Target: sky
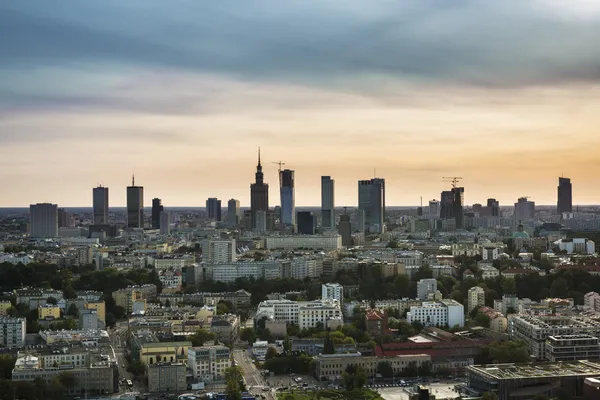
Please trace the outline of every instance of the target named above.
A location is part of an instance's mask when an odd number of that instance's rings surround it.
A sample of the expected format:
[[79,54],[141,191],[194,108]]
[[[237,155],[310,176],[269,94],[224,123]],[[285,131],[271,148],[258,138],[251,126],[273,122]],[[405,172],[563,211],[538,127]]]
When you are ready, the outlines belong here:
[[16,207],[38,202],[52,202],[64,206],[92,206],[92,188],[100,183],[110,188],[110,205],[124,206],[127,186],[135,173],[136,183],[145,187],[145,204],[162,197],[164,206],[204,206],[207,197],[235,198],[248,205],[260,145],[266,181],[270,184],[270,205],[278,204],[277,160],[296,171],[296,205],[320,206],[320,175],[331,175],[336,181],[336,205],[357,205],[357,181],[377,175],[386,179],[387,205],[415,205],[436,198],[450,186],[441,177],[460,176],[467,205],[495,197],[505,206],[526,195],[539,204],[555,204],[558,176],[572,178],[574,204],[599,204],[600,86],[600,3],[589,1],[529,0],[521,2],[461,0],[379,1],[290,0],[216,1],[176,0],[37,0],[0,2],[0,207]]

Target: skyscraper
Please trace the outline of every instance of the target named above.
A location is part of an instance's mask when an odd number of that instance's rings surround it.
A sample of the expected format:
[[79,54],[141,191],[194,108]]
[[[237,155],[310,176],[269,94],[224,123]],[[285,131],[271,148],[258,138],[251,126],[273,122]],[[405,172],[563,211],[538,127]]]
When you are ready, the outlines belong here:
[[[264,183],[264,177],[260,157],[260,148],[258,154],[258,162],[255,177],[255,183],[251,183],[251,221],[253,229],[257,229],[257,212],[261,211],[265,213],[265,219],[269,207],[268,202],[268,184]],[[261,230],[264,228],[260,225]]]
[[160,222],[160,233],[164,235],[168,235],[170,234],[171,214],[167,212],[163,211],[161,211],[159,216]]
[[94,225],[104,225],[108,224],[109,198],[109,190],[107,187],[99,186],[93,189],[93,213]]
[[152,201],[152,213],[151,217],[152,223],[152,228],[155,229],[160,229],[161,225],[160,224],[161,220],[160,219],[160,215],[161,213],[164,209],[162,205],[162,202],[160,198],[154,198]]
[[30,204],[30,236],[37,238],[51,238],[58,237],[58,207],[56,204],[44,203]]
[[74,223],[72,215],[67,211],[63,208],[59,208],[58,211],[58,222],[59,228],[70,228],[74,226]]
[[438,218],[440,215],[440,202],[434,199],[434,200],[429,201],[429,217],[432,218]]
[[233,227],[239,225],[241,221],[240,204],[239,200],[233,199],[228,200],[228,205],[227,216],[228,226]]
[[492,198],[488,198],[490,199],[487,199],[487,206],[489,210],[489,215],[495,217],[499,217],[500,215],[499,203],[496,199]]
[[313,235],[315,232],[315,218],[312,212],[308,211],[297,211],[297,230],[298,234],[302,234]]
[[284,225],[295,225],[296,221],[295,208],[295,199],[294,176],[294,170],[285,169],[280,171],[280,180],[281,188],[280,186],[281,208],[281,223]]
[[338,232],[342,238],[342,246],[348,246],[352,245],[352,228],[349,214],[344,214],[340,216],[340,222],[338,228]]
[[135,179],[133,176],[132,181],[132,185],[127,187],[127,228],[144,228],[144,211],[143,206],[144,202],[143,195],[143,187],[135,185]]
[[514,214],[516,222],[530,220],[534,219],[535,215],[535,202],[529,201],[527,197],[518,198],[518,202],[514,204]]
[[558,196],[557,207],[558,215],[566,212],[571,213],[572,211],[572,186],[570,178],[559,177],[558,192]]
[[335,229],[335,214],[334,210],[335,204],[334,190],[335,182],[330,176],[321,176],[321,201],[322,227],[326,229]]
[[454,187],[449,191],[441,191],[440,212],[440,218],[445,219],[455,219],[456,227],[461,229],[463,225],[463,215],[464,193],[464,187]]
[[206,209],[208,216],[208,218],[213,219],[216,221],[221,221],[221,201],[216,198],[210,198],[206,200]]
[[382,233],[384,229],[385,213],[385,182],[383,178],[374,178],[370,180],[362,180],[358,182],[358,209],[364,211],[365,228],[372,233]]

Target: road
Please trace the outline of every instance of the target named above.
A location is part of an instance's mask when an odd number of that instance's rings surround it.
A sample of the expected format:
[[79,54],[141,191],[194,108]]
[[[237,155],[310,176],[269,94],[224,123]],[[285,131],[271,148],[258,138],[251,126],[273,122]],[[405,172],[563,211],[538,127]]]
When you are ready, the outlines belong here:
[[247,350],[234,350],[234,358],[241,370],[248,390],[249,392],[257,394],[264,394],[268,400],[276,400],[276,396],[272,389],[268,392],[263,392],[261,389],[267,385],[260,371],[257,369],[249,355]]
[[128,325],[128,321],[121,321],[116,324],[115,328],[108,331],[112,343],[113,355],[117,362],[119,374],[119,379],[126,379],[131,380],[134,384],[134,388],[129,388],[125,385],[120,385],[120,391],[123,393],[130,393],[135,392],[142,393],[146,392],[146,388],[141,386],[127,370],[126,371],[127,365],[125,354],[127,341]]

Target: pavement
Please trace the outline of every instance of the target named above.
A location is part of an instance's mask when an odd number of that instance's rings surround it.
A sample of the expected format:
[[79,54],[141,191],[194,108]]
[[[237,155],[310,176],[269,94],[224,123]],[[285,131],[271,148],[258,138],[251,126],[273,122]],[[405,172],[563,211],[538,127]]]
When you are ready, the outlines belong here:
[[257,394],[261,394],[265,395],[266,399],[272,400],[276,400],[276,395],[272,387],[268,392],[262,390],[267,384],[260,370],[258,370],[253,362],[249,352],[246,350],[234,350],[234,358],[241,370],[247,388],[250,393]]

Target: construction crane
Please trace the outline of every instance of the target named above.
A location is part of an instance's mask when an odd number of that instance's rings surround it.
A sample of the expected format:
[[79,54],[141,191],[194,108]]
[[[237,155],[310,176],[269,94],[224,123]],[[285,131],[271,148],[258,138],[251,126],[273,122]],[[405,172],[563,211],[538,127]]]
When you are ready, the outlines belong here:
[[451,183],[452,188],[456,188],[459,181],[463,179],[462,177],[442,177],[443,181],[443,182],[447,182]]
[[284,165],[286,165],[286,163],[282,161],[275,161],[277,162],[272,162],[273,164],[277,164],[279,168],[278,169],[279,181],[279,185],[281,188],[282,180],[282,175],[281,173],[283,164]]

